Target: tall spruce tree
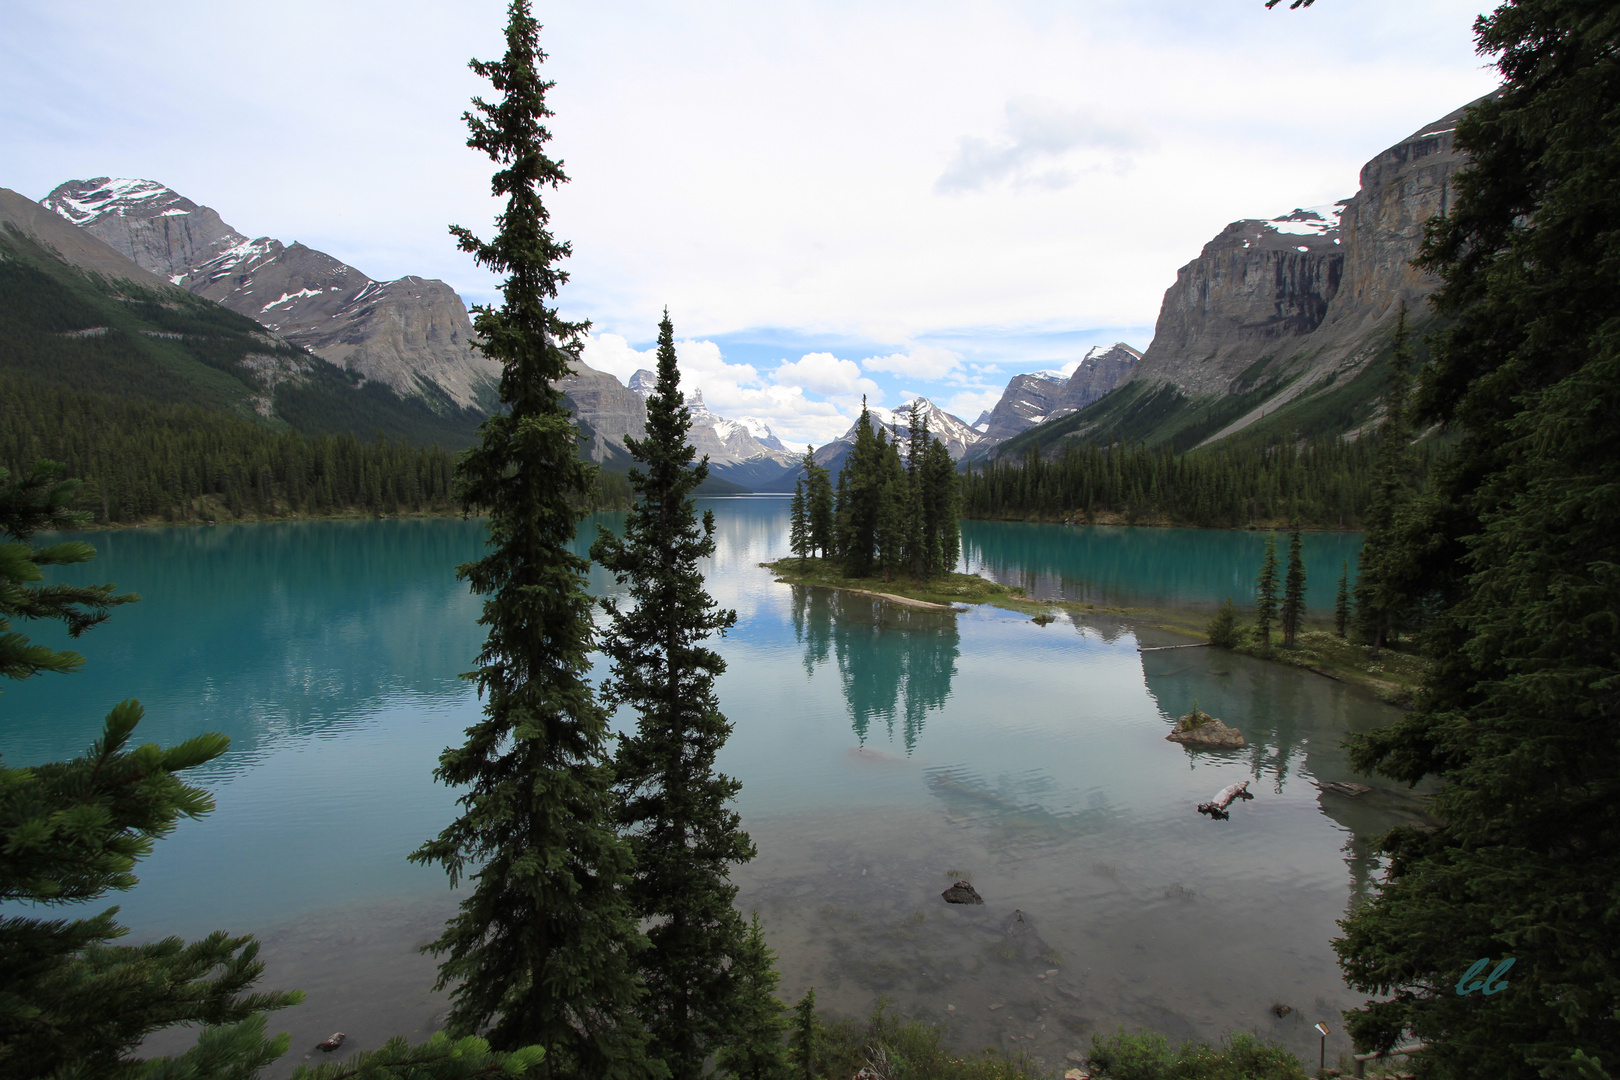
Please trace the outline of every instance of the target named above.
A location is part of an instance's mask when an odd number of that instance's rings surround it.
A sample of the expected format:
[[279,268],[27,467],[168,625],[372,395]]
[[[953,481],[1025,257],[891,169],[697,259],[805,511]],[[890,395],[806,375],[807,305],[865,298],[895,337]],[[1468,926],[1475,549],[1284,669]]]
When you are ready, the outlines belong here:
[[644,943],[628,900],[630,851],[614,830],[607,718],[589,683],[593,603],[585,588],[586,562],[570,550],[579,515],[573,504],[591,490],[592,472],[577,456],[577,432],[554,382],[564,376],[583,325],[564,322],[550,303],[567,276],[556,265],[570,250],[551,235],[540,189],[566,181],[560,165],[545,154],[548,81],[541,79],[537,27],[526,0],[512,0],[501,61],[470,63],[502,96],[465,114],[471,145],[497,162],[492,190],[506,201],[494,240],[485,243],[462,227],[451,230],[478,263],[504,276],[501,307],[477,306],[474,326],[485,354],[501,363],[500,408],[483,424],[481,440],[457,466],[458,493],[467,511],[489,515],[488,554],[456,570],[484,600],[480,623],[490,631],[471,677],[484,700],[483,718],[467,730],[466,744],[444,751],[434,776],[461,789],[462,815],[410,858],[443,866],[454,885],[466,876],[473,887],[430,950],[440,957],[438,988],[453,987],[447,1029],[454,1035],[483,1034],[497,1050],[537,1043],[546,1050],[546,1073],[624,1079],[650,1073],[635,1012],[641,996],[632,960]]
[[1348,561],[1344,559],[1336,595],[1335,603],[1334,626],[1336,635],[1342,638],[1346,638],[1352,615],[1350,597],[1350,587],[1348,575]]
[[1400,630],[1404,615],[1413,602],[1415,565],[1406,532],[1410,527],[1410,512],[1415,489],[1409,406],[1412,358],[1404,304],[1398,316],[1384,402],[1386,416],[1378,431],[1379,441],[1371,495],[1364,514],[1365,537],[1358,563],[1358,577],[1355,585],[1357,633],[1364,643],[1379,649]]
[[927,547],[925,558],[925,576],[954,571],[960,552],[960,534],[957,520],[958,502],[955,466],[944,443],[936,437],[930,436],[924,455],[921,486],[924,492],[924,530]]
[[[175,938],[130,947],[111,944],[125,933],[113,907],[88,918],[41,920],[16,911],[0,920],[0,1075],[21,1077],[251,1076],[287,1049],[288,1037],[265,1038],[262,1011],[297,1003],[300,993],[247,993],[264,968],[252,938],[216,932],[190,944]],[[229,742],[222,734],[200,735],[170,748],[130,745],[143,709],[131,699],[115,706],[105,719],[103,734],[85,755],[70,761],[0,769],[0,902],[53,906],[84,903],[136,885],[134,867],[183,817],[200,818],[213,810],[212,796],[180,775],[223,754]],[[31,540],[38,531],[82,526],[89,516],[70,509],[80,481],[61,479],[61,466],[41,460],[15,480],[0,471],[0,674],[11,679],[74,671],[84,663],[79,653],[33,644],[12,620],[59,621],[74,639],[106,618],[113,607],[140,599],[112,587],[43,584],[46,567],[87,563],[95,554],[89,545],[71,540],[38,547]],[[144,1062],[134,1056],[147,1034],[181,1023],[206,1025],[202,1044],[178,1058]]]
[[[1475,25],[1480,52],[1494,56],[1505,85],[1464,114],[1455,137],[1472,164],[1458,175],[1450,214],[1429,225],[1420,262],[1442,278],[1433,304],[1447,321],[1415,395],[1418,422],[1443,423],[1457,436],[1454,453],[1436,468],[1405,548],[1432,609],[1422,640],[1431,665],[1413,713],[1354,744],[1352,761],[1407,783],[1434,776],[1445,782],[1429,804],[1436,828],[1395,828],[1380,844],[1390,861],[1387,882],[1346,920],[1338,951],[1348,982],[1375,998],[1347,1018],[1358,1046],[1384,1047],[1410,1033],[1428,1047],[1416,1062],[1426,1077],[1602,1078],[1620,1062],[1620,698],[1620,517],[1620,426],[1620,146],[1620,7],[1605,0],[1509,0]],[[1516,961],[1495,993],[1460,979],[1481,958]]]
[[1256,618],[1255,637],[1258,644],[1267,649],[1271,647],[1271,628],[1277,617],[1278,605],[1279,567],[1274,534],[1268,534],[1262,566],[1256,578]]
[[1305,609],[1306,575],[1302,554],[1301,532],[1297,524],[1291,525],[1288,558],[1280,617],[1284,639],[1284,648],[1294,648],[1298,631]]
[[790,551],[799,557],[801,572],[805,567],[811,544],[807,496],[804,479],[800,478],[796,482],[793,496],[790,503]]
[[807,445],[804,463],[806,486],[809,537],[811,550],[825,559],[832,554],[834,542],[835,510],[836,503],[829,470],[815,461],[812,448]]
[[857,422],[855,442],[839,475],[837,510],[837,544],[846,575],[863,578],[870,574],[877,556],[877,535],[885,471],[885,438],[880,444],[879,433],[873,430],[869,411],[863,398],[862,410]]
[[741,783],[714,771],[715,757],[732,729],[715,698],[714,681],[726,664],[704,641],[734,626],[736,612],[721,609],[706,591],[698,561],[715,553],[713,512],[697,517],[692,492],[708,475],[707,459],[694,463],[695,450],[688,440],[692,419],[681,393],[672,325],[667,310],[659,328],[657,386],[647,401],[647,436],[625,442],[637,464],[628,475],[637,499],[626,515],[622,538],[601,527],[590,554],[628,588],[633,609],[608,598],[602,602],[612,621],[602,648],[612,665],[603,693],[609,705],[629,705],[639,716],[635,732],[624,739],[615,758],[622,801],[620,817],[636,859],[629,891],[653,947],[640,957],[640,970],[649,992],[641,1008],[652,1052],[666,1063],[674,1080],[698,1080],[706,1058],[727,1042],[737,989],[731,969],[745,948],[746,927],[733,905],[736,892],[728,869],[756,854],[730,803]]

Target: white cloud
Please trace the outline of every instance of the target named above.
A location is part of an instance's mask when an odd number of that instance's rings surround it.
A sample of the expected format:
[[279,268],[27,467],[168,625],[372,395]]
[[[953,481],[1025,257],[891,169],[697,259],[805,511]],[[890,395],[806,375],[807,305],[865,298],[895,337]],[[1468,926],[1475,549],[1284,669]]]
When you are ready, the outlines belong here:
[[[882,390],[869,380],[860,378],[857,365],[825,354],[813,354],[786,368],[811,373],[804,386],[792,378],[778,378],[776,385],[767,385],[752,365],[727,362],[718,344],[707,340],[685,340],[675,342],[683,392],[701,391],[710,411],[733,420],[747,415],[764,419],[789,448],[811,441],[819,446],[841,435],[852,422],[841,401],[866,392],[878,398]],[[636,370],[656,368],[656,347],[637,351],[620,334],[587,334],[580,357],[590,367],[610,373],[626,384]],[[806,387],[817,393],[839,395],[840,401],[821,401],[805,396]]]
[[830,353],[818,352],[803,355],[800,360],[791,362],[784,361],[774,371],[772,377],[778,385],[793,385],[817,393],[830,396],[848,397],[865,393],[875,402],[883,393],[876,383],[861,377],[861,367],[853,361],[840,359]]
[[982,411],[993,410],[1002,397],[1002,390],[998,389],[977,391],[961,391],[940,404],[945,411],[959,417],[969,424],[974,423]]
[[882,357],[870,357],[861,361],[861,367],[869,371],[885,372],[927,380],[940,379],[958,370],[961,362],[960,355],[950,350],[926,345],[913,346],[908,353],[896,353]]
[[1002,138],[996,143],[976,135],[960,138],[957,155],[935,181],[935,192],[946,194],[983,190],[1005,180],[1036,187],[1061,188],[1073,185],[1081,173],[1105,170],[1121,173],[1127,170],[1136,151],[1149,148],[1153,142],[1138,126],[1098,121],[1094,107],[1066,108],[1053,100],[1025,95],[1006,102]]

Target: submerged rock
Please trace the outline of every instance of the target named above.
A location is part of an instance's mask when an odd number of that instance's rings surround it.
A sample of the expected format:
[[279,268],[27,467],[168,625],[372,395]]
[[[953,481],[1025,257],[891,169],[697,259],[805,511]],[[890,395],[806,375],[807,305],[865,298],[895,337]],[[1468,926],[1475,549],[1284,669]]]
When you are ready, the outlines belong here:
[[1329,791],[1353,797],[1363,794],[1372,790],[1371,786],[1350,782],[1327,782],[1319,785],[1322,791]]
[[1186,745],[1226,748],[1244,748],[1247,744],[1240,730],[1229,727],[1220,720],[1196,709],[1178,720],[1175,729],[1165,738]]
[[959,880],[943,892],[942,896],[947,903],[958,904],[984,904],[983,900],[973,887],[971,883],[965,880]]

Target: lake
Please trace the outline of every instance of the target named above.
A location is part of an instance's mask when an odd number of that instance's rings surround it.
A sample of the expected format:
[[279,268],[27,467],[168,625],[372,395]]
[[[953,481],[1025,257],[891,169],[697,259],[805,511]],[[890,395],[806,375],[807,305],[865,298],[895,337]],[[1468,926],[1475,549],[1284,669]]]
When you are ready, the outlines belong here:
[[[740,617],[719,648],[729,665],[717,689],[735,729],[719,765],[744,783],[737,806],[761,854],[736,872],[743,909],[760,911],[793,999],[813,984],[822,1007],[859,1017],[886,995],[900,1012],[938,1022],[961,1049],[1026,1050],[1057,1071],[1094,1031],[1147,1026],[1177,1038],[1251,1029],[1314,1056],[1317,1020],[1339,1031],[1338,1011],[1360,1002],[1341,982],[1330,945],[1338,920],[1379,871],[1369,840],[1420,811],[1412,793],[1380,781],[1358,799],[1319,790],[1317,782],[1353,779],[1339,740],[1397,715],[1362,692],[1298,670],[1209,649],[1139,650],[1179,640],[1102,613],[1040,625],[1019,614],[984,606],[953,614],[892,607],[871,598],[781,585],[757,564],[786,554],[785,498],[702,499],[717,515],[719,551],[706,570],[710,592]],[[431,780],[436,757],[478,716],[479,702],[461,678],[480,647],[479,602],[454,580],[453,566],[479,555],[482,523],[428,519],[133,530],[87,535],[101,555],[72,579],[113,582],[144,595],[73,645],[89,660],[82,672],[8,685],[0,699],[0,748],[13,766],[73,756],[89,745],[110,705],[133,696],[147,709],[138,737],[167,744],[207,730],[231,736],[231,751],[199,774],[219,808],[159,842],[134,891],[115,898],[135,940],[221,929],[260,935],[269,987],[306,989],[306,1003],[270,1017],[271,1031],[292,1030],[295,1047],[270,1075],[284,1075],[335,1029],[363,1050],[398,1032],[422,1038],[447,1006],[431,989],[434,962],[417,954],[456,903],[441,872],[404,859],[452,818],[454,794]],[[1265,537],[1258,533],[964,522],[964,565],[1043,596],[1095,602],[1211,607],[1227,594],[1246,601]],[[1246,733],[1245,751],[1193,752],[1163,738],[1194,702]],[[1330,608],[1337,577],[1360,537],[1312,532],[1304,538],[1313,609]],[[1196,814],[1193,806],[1239,778],[1257,795],[1220,822]],[[959,876],[973,880],[983,907],[946,906],[939,894]],[[1328,1054],[1349,1049],[1335,1033]]]

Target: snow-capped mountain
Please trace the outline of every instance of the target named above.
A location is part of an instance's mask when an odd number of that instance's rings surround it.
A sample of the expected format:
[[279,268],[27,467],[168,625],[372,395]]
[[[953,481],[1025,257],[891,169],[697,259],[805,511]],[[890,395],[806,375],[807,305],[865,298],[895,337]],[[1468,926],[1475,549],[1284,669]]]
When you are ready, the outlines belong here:
[[[971,449],[984,440],[985,436],[959,418],[946,412],[927,399],[922,398],[922,415],[929,433],[943,441],[953,460],[960,461]],[[897,409],[871,406],[868,410],[873,428],[882,427],[893,437],[897,434],[901,441],[902,457],[908,451],[910,432],[910,403]],[[841,457],[854,445],[859,419],[837,440],[818,449],[815,453],[816,460],[825,465]]]
[[[692,417],[691,440],[699,455],[708,454],[712,465],[734,465],[766,459],[786,465],[791,455],[766,422],[758,418],[746,417],[735,420],[725,418],[708,410],[700,389],[686,395],[686,403]],[[656,389],[656,373],[642,368],[631,375],[628,385],[644,402]]]
[[442,397],[457,406],[480,409],[499,377],[499,367],[477,350],[470,320],[459,296],[445,282],[411,277],[381,283],[324,253],[265,237],[251,239],[229,226],[213,211],[152,180],[102,178],[60,184],[41,204],[100,239],[142,267],[256,321],[273,332],[366,379],[385,383],[402,396]]

